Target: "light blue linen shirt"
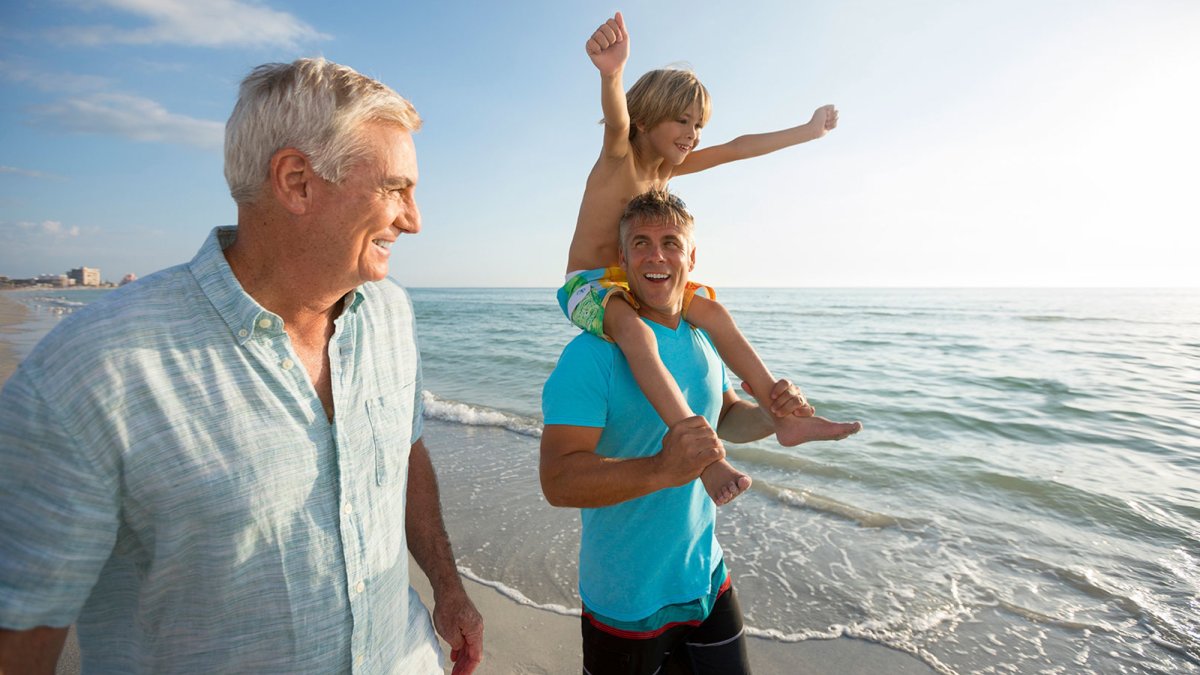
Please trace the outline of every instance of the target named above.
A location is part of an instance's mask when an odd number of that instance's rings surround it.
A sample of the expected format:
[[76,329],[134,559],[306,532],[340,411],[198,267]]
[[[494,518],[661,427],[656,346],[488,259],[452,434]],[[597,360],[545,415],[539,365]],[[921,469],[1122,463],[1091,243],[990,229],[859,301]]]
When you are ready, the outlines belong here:
[[409,448],[421,433],[420,367],[409,296],[391,280],[365,284],[348,295],[328,348],[336,417],[331,424],[279,318],[244,293],[221,252],[236,236],[236,228],[216,228],[193,260],[126,286],[64,320],[30,354],[0,392],[0,625],[11,629],[78,624],[84,672],[441,673],[441,652],[427,611],[409,585],[405,514]]

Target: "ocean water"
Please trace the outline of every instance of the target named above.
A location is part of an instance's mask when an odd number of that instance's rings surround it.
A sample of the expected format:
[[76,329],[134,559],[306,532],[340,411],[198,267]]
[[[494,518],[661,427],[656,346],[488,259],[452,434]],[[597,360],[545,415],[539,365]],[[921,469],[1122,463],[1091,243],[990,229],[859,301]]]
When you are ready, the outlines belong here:
[[[942,673],[1200,673],[1200,290],[728,289],[720,296],[773,371],[800,384],[821,415],[863,421],[865,431],[844,441],[783,448],[771,440],[727,447],[731,462],[755,476],[754,488],[718,513],[719,530],[752,634],[786,642],[846,637],[874,641],[915,656]],[[527,604],[566,614],[578,610],[575,582],[579,523],[577,511],[547,506],[537,480],[541,385],[575,330],[562,318],[549,289],[412,289],[424,362],[428,443],[439,473],[448,528],[463,572]],[[35,309],[23,345],[55,321],[65,302],[87,302],[82,292],[59,294],[24,291],[10,294]]]

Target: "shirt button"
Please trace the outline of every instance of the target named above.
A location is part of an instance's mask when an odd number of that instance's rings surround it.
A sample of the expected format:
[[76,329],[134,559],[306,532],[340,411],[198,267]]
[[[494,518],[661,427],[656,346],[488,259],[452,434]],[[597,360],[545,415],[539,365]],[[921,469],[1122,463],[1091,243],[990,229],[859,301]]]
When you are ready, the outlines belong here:
[[244,329],[242,329],[238,331],[238,336],[244,338],[248,336],[249,334],[248,330]]
[[289,358],[285,358],[281,363],[281,367],[286,371],[291,370],[295,365],[293,361]]
[[356,657],[355,661],[356,665],[360,666],[364,663],[364,658],[361,654]]
[[360,594],[364,592],[365,588],[365,583],[361,581],[356,585],[355,590],[357,591],[355,592]]
[[258,324],[259,328],[267,329],[272,327],[272,323],[271,319],[264,318],[259,320]]
[[354,511],[352,504],[346,503],[343,508],[343,512],[345,515],[349,515]]

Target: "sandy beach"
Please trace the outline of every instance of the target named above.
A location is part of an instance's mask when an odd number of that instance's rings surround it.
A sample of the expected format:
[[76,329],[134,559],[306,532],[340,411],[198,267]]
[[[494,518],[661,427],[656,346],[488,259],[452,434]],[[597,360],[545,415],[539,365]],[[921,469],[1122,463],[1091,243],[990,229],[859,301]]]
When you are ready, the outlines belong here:
[[[555,675],[581,672],[579,619],[521,605],[491,588],[467,579],[464,584],[485,620],[484,661],[476,672],[482,675]],[[753,672],[769,675],[921,675],[935,672],[916,658],[873,643],[851,639],[817,640],[791,644],[751,637],[748,644]],[[56,675],[76,675],[79,671],[78,645],[72,632],[59,663]],[[427,605],[432,607],[432,592],[426,578],[411,560],[413,584]],[[443,642],[443,649],[447,656],[446,674],[451,673],[452,665],[448,660],[449,647]]]
[[[466,588],[485,619],[484,660],[477,672],[483,675],[552,675],[578,673],[581,669],[579,619],[521,605],[489,587],[467,579]],[[753,672],[765,675],[916,675],[936,672],[916,658],[877,644],[853,639],[814,640],[800,643],[786,643],[751,637],[747,643]],[[413,564],[413,584],[428,605],[433,598],[427,581]]]
[[[481,675],[555,675],[581,672],[579,619],[521,605],[493,589],[467,579],[464,584],[485,619],[484,661],[476,672]],[[769,675],[916,675],[936,672],[915,658],[874,643],[850,639],[818,640],[790,644],[750,637],[748,646],[753,672]],[[79,671],[78,646],[72,633],[59,664],[57,675],[76,675]],[[411,560],[413,584],[427,605],[432,607],[432,592],[425,577]],[[446,674],[451,673],[448,645],[442,644],[447,657]]]
[[[467,579],[466,587],[485,619],[485,659],[477,673],[489,675],[578,673],[581,668],[578,619],[520,604],[493,588]],[[749,644],[751,661],[757,673],[819,675],[863,675],[879,673],[912,674],[934,672],[914,657],[874,643],[846,638],[789,643],[751,637]],[[29,310],[0,292],[0,386],[18,366],[14,351],[6,339],[27,316]],[[79,672],[78,646],[72,633],[56,671],[61,675],[74,675]],[[413,563],[413,584],[429,606],[433,602],[427,579]]]
[[6,337],[12,333],[15,327],[24,321],[29,311],[24,306],[8,297],[0,291],[0,384],[7,380],[15,369],[18,361],[11,345]]

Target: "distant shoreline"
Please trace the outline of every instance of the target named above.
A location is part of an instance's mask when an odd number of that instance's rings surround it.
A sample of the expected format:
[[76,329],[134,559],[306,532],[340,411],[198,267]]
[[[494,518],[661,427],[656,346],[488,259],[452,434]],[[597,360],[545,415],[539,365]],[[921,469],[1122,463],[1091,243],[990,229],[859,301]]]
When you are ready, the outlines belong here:
[[0,291],[6,291],[10,292],[42,290],[42,291],[59,292],[94,291],[101,290],[114,290],[120,287],[116,285],[92,286],[71,286],[63,287],[39,285],[33,286],[0,286]]

